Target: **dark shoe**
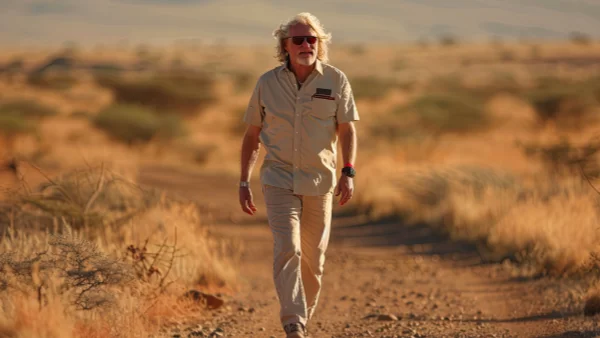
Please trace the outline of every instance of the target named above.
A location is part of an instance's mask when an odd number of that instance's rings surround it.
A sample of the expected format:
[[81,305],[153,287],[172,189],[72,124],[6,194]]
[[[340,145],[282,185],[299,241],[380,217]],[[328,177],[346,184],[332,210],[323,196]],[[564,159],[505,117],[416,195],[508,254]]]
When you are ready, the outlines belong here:
[[306,338],[304,325],[300,323],[292,323],[284,326],[284,330],[287,334],[286,338]]

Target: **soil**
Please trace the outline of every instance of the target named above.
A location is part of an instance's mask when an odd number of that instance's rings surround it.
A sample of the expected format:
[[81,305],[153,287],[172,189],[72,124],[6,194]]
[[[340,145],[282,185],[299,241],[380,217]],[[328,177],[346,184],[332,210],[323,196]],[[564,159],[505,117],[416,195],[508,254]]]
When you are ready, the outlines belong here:
[[[404,224],[398,220],[372,222],[360,215],[348,215],[347,208],[335,205],[330,246],[327,253],[323,288],[317,311],[308,326],[310,337],[562,337],[600,337],[598,318],[583,315],[585,283],[576,279],[537,278],[523,277],[518,267],[510,263],[485,263],[471,244],[454,242],[421,224]],[[172,334],[176,337],[285,337],[278,320],[279,307],[272,278],[272,237],[266,219],[262,193],[257,182],[251,182],[259,212],[254,216],[244,215],[238,204],[237,178],[217,173],[185,172],[163,167],[148,167],[141,170],[139,179],[143,184],[166,189],[174,194],[197,201],[203,210],[204,222],[215,236],[237,240],[243,243],[243,255],[238,267],[240,279],[239,293],[223,296],[226,305],[211,312],[212,317],[197,325],[178,328]]]

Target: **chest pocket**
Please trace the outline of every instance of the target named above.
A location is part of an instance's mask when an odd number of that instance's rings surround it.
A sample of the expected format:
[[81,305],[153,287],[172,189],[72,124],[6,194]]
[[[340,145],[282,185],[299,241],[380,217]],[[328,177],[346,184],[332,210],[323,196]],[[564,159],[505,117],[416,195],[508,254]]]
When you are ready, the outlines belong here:
[[327,99],[312,97],[310,104],[311,109],[310,114],[315,117],[321,119],[329,119],[335,116],[335,114],[337,107],[337,101],[334,99]]

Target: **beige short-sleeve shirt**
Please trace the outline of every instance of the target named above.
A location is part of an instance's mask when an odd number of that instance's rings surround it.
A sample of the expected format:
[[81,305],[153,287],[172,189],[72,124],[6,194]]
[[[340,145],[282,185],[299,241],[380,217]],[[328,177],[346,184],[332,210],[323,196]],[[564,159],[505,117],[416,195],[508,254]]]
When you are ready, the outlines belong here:
[[264,73],[258,80],[244,116],[244,122],[261,128],[260,141],[267,150],[260,173],[262,183],[292,190],[299,195],[323,195],[332,191],[337,181],[336,175],[337,159],[337,124],[360,120],[348,79],[344,73],[333,66],[317,61],[315,69],[299,89],[295,76],[285,64]]

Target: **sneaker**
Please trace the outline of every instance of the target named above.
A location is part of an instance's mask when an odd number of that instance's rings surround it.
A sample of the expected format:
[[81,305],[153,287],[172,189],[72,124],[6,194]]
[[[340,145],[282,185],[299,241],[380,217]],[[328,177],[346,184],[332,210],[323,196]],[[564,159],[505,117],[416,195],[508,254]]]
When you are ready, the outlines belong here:
[[306,338],[304,325],[300,323],[292,323],[284,326],[284,330],[287,334],[286,338]]

